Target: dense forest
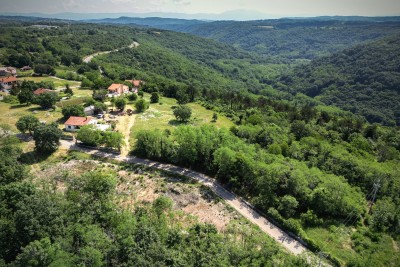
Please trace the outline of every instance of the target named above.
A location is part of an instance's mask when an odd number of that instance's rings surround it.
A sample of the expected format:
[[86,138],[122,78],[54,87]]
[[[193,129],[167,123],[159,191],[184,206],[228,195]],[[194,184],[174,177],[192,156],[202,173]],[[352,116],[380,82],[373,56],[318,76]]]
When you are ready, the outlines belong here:
[[287,75],[281,77],[280,82],[286,84],[280,89],[289,91],[293,94],[300,92],[317,99],[329,105],[335,105],[345,109],[364,116],[368,121],[373,122],[383,123],[387,125],[400,125],[400,39],[398,35],[347,49],[328,57],[324,57],[313,61],[309,64],[298,66],[294,71]]
[[[279,52],[265,52],[263,56],[211,40],[182,33],[124,26],[53,22],[56,28],[38,29],[25,22],[13,22],[0,29],[0,60],[3,65],[23,66],[30,65],[46,74],[62,75],[67,72],[82,82],[81,87],[93,90],[93,98],[100,103],[106,101],[105,90],[112,83],[134,78],[146,81],[139,93],[158,93],[160,97],[175,98],[182,109],[188,102],[196,102],[219,115],[229,117],[235,125],[229,129],[207,126],[193,127],[189,118],[170,131],[152,129],[141,131],[135,136],[133,154],[198,170],[214,176],[221,183],[251,203],[281,226],[304,240],[312,251],[324,251],[333,264],[355,266],[396,266],[400,259],[390,244],[400,239],[400,179],[399,174],[400,146],[400,131],[394,126],[398,111],[399,37],[392,37],[354,47],[294,68],[282,63],[297,58],[313,58],[342,48],[355,42],[378,38],[398,31],[397,23],[369,24],[363,21],[351,24],[322,21],[316,29],[311,22],[298,22],[296,27],[284,20],[276,28],[286,26],[285,35],[301,34],[300,43],[293,51],[298,53],[304,45],[305,36],[321,38],[323,45],[309,47],[310,54],[293,55],[281,47]],[[273,245],[259,245],[268,241],[250,240],[242,249],[232,240],[227,241],[209,225],[172,229],[168,227],[169,206],[159,200],[145,208],[128,214],[114,206],[112,200],[115,184],[115,173],[103,170],[66,180],[66,194],[59,194],[33,186],[27,178],[23,157],[16,141],[6,135],[1,142],[1,160],[0,193],[2,257],[11,266],[23,266],[32,261],[48,260],[41,265],[57,265],[59,260],[67,265],[121,266],[140,265],[194,266],[267,265],[302,266],[303,260],[285,256]],[[82,62],[83,56],[100,51],[121,49],[95,58],[89,63]],[[313,34],[313,30],[337,32],[333,35]],[[276,27],[268,28],[253,27],[259,31],[274,31]],[[133,41],[139,42],[139,47],[125,48]],[[370,124],[363,117],[342,109],[363,115],[370,121],[383,124]],[[237,22],[214,22],[232,26]],[[11,93],[21,96],[17,88]],[[324,102],[342,107],[326,106]],[[277,56],[273,60],[266,55]]]
[[391,21],[351,21],[317,18],[309,19],[290,19],[268,20],[237,22],[239,21],[219,21],[197,25],[169,26],[171,30],[186,32],[196,35],[213,39],[249,51],[262,55],[276,58],[278,60],[290,61],[300,59],[312,59],[320,56],[327,55],[366,41],[378,39],[386,36],[399,34],[399,21],[395,18]]

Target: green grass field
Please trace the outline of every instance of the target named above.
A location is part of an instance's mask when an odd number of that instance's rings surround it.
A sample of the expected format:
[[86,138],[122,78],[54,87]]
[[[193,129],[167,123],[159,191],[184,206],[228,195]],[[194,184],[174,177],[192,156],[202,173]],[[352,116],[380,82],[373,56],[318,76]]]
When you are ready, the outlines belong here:
[[37,105],[31,105],[29,106],[17,104],[11,104],[0,102],[0,124],[7,124],[11,126],[15,131],[16,129],[15,124],[21,116],[31,114],[37,117],[38,119],[47,123],[55,122],[62,117],[61,110],[57,109],[56,111],[47,111],[42,109]]
[[[172,129],[180,124],[174,117],[172,107],[178,105],[175,99],[172,98],[160,97],[160,103],[150,104],[150,108],[144,112],[136,115],[135,123],[131,130],[131,136],[130,143],[133,144],[135,139],[135,135],[139,130],[161,129],[161,130],[168,129]],[[220,128],[224,127],[229,128],[235,124],[223,115],[218,114],[218,119],[216,122],[212,122],[213,111],[207,109],[196,103],[189,103],[188,105],[192,110],[192,117],[188,125],[201,126],[199,125],[210,124]],[[149,102],[150,94],[145,94],[144,98]]]
[[351,239],[351,235],[354,233],[354,229],[347,228],[345,229],[338,229],[333,231],[323,228],[307,228],[305,231],[307,235],[323,248],[323,252],[327,252],[342,261],[342,264],[350,262],[358,256],[357,252],[362,254],[362,251],[367,248],[370,250],[375,251],[367,256],[374,260],[374,262],[378,261],[382,264],[377,266],[397,266],[400,261],[400,255],[398,245],[391,237],[385,234],[381,234],[379,239],[374,241],[368,239],[355,241]]
[[53,82],[56,88],[65,88],[65,86],[67,83],[71,86],[76,87],[76,86],[80,86],[80,82],[76,81],[70,81],[62,80],[51,77],[22,77],[17,79],[21,81],[25,80],[32,81],[33,81],[37,83],[43,81],[50,82],[48,81]]

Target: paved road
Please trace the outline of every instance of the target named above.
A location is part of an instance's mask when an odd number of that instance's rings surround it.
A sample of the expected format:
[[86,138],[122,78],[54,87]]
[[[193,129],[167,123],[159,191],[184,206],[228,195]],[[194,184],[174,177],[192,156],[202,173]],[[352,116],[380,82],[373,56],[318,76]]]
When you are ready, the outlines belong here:
[[222,198],[232,207],[243,216],[253,223],[259,226],[262,231],[266,233],[282,245],[289,251],[296,255],[298,255],[304,252],[309,252],[307,248],[292,238],[281,229],[261,215],[246,202],[227,190],[221,185],[213,179],[203,174],[183,168],[168,164],[164,164],[150,160],[129,156],[122,156],[104,152],[94,149],[89,149],[76,146],[73,142],[62,140],[61,145],[63,148],[81,151],[97,156],[110,158],[124,162],[145,165],[151,167],[183,175],[194,179],[210,188],[218,195]]
[[[85,63],[89,63],[95,56],[106,54],[113,52],[117,52],[120,49],[125,48],[127,47],[121,47],[123,48],[114,49],[114,50],[98,52],[87,56],[83,58],[83,62]],[[140,43],[135,42],[133,42],[126,48],[134,48],[140,45],[138,44]]]

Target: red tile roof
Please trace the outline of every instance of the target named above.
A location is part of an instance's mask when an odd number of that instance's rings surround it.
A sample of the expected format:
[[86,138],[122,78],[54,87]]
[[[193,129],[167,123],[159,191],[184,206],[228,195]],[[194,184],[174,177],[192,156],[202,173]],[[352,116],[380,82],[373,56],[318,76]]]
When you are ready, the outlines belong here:
[[139,80],[125,80],[128,82],[132,83],[134,87],[139,87],[143,81]]
[[91,120],[91,118],[83,117],[78,117],[72,116],[65,122],[65,126],[66,125],[83,126],[88,124]]
[[32,93],[36,95],[41,95],[41,94],[50,92],[54,92],[53,90],[42,88],[40,88],[36,90]]
[[117,91],[122,85],[123,84],[111,84],[108,89],[109,90],[113,91]]
[[17,81],[17,78],[13,76],[8,76],[10,77],[0,78],[0,82],[2,83],[15,82]]

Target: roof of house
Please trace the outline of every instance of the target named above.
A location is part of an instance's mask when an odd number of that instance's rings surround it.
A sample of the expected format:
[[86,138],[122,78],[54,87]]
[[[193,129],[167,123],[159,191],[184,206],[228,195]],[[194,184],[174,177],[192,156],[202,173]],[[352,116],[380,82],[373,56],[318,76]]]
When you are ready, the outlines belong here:
[[41,94],[50,92],[54,92],[53,90],[42,88],[40,88],[36,90],[32,93],[36,95],[41,95]]
[[85,117],[80,117],[72,116],[65,122],[65,126],[66,125],[83,126],[89,124],[89,123],[91,120],[91,118]]
[[142,82],[143,84],[143,81],[139,80],[125,80],[128,82],[132,83],[134,87],[139,87]]
[[2,83],[15,82],[17,81],[17,78],[13,76],[8,76],[10,77],[0,78],[0,82]]
[[108,90],[112,90],[113,91],[118,90],[118,87],[119,89],[122,85],[123,87],[123,84],[114,84],[114,83],[110,85],[108,89]]

